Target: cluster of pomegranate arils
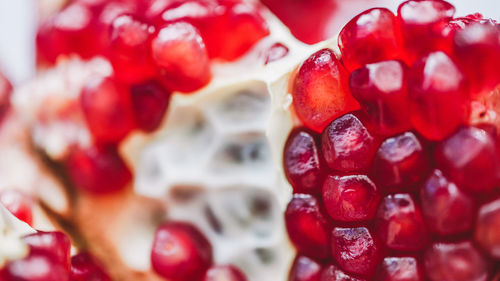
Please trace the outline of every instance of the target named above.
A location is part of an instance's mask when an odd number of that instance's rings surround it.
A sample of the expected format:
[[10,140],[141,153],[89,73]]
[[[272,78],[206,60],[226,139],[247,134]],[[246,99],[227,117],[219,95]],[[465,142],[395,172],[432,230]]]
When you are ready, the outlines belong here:
[[500,26],[476,14],[462,18],[453,18],[455,9],[451,4],[438,0],[412,1],[401,3],[396,15],[384,8],[369,9],[352,19],[341,31],[338,40],[340,58],[330,49],[320,50],[307,59],[292,78],[291,89],[295,113],[305,126],[291,132],[284,149],[284,169],[295,193],[285,213],[286,225],[290,238],[298,252],[290,273],[289,281],[363,280],[410,281],[463,281],[498,280],[500,271],[500,150],[497,123],[471,124],[471,108],[474,103],[498,97],[492,94],[500,84]]
[[[234,61],[243,55],[261,39],[270,33],[266,22],[260,12],[261,7],[256,2],[236,0],[73,0],[59,12],[42,22],[38,31],[36,43],[40,64],[54,64],[62,57],[75,54],[84,59],[102,56],[108,59],[113,67],[113,74],[108,77],[97,77],[88,81],[80,96],[80,104],[88,127],[96,144],[89,148],[74,150],[65,162],[66,169],[75,186],[92,193],[105,193],[123,189],[132,178],[131,173],[117,152],[116,145],[133,130],[154,131],[160,124],[167,109],[172,92],[192,92],[206,85],[211,79],[211,61]],[[267,61],[275,60],[276,48],[281,52],[285,47],[278,43],[269,50]]]

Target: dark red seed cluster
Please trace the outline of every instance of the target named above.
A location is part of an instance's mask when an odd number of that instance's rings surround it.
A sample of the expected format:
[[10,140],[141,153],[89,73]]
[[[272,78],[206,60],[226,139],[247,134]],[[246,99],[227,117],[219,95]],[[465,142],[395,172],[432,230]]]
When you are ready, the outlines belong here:
[[151,261],[154,271],[168,280],[173,281],[218,281],[222,280],[233,281],[247,281],[245,275],[237,268],[231,265],[213,265],[213,252],[211,244],[203,234],[194,226],[188,223],[182,222],[167,222],[158,228],[155,234],[151,255]]
[[40,231],[23,237],[24,242],[28,245],[29,251],[27,256],[18,260],[8,261],[0,271],[0,280],[11,281],[111,281],[110,277],[106,273],[95,259],[87,253],[82,252],[70,258],[70,251],[71,243],[67,235],[61,232],[42,232]]
[[500,85],[500,76],[497,69],[500,64],[500,29],[496,22],[475,15],[453,19],[455,7],[441,0],[410,0],[401,4],[396,15],[384,8],[376,8],[363,12],[348,23],[341,32],[339,38],[340,58],[328,49],[319,50],[304,62],[293,79],[292,93],[295,112],[304,125],[290,133],[284,149],[284,170],[295,193],[284,215],[290,239],[299,253],[290,272],[290,281],[323,281],[330,280],[445,281],[492,280],[500,266],[500,150],[496,124],[471,124],[471,101],[492,99],[491,92]]

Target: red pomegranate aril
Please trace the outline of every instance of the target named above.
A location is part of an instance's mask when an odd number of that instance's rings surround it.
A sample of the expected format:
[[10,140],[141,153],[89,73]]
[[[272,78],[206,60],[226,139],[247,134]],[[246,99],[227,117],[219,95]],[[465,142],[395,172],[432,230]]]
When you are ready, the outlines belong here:
[[109,143],[117,142],[124,138],[135,126],[133,117],[132,106],[129,93],[126,87],[110,77],[95,77],[88,82],[82,91],[80,101],[88,127],[95,139],[100,142]]
[[305,126],[317,132],[321,132],[331,121],[348,112],[358,109],[359,105],[349,92],[347,85],[347,73],[331,49],[322,49],[311,56],[302,64],[293,82],[293,86],[292,93],[294,109],[298,116]]
[[390,249],[404,251],[418,251],[422,249],[426,246],[430,239],[428,231],[421,214],[419,208],[409,194],[396,194],[386,196],[382,201],[377,212],[375,220],[375,233],[386,246]]
[[244,274],[243,272],[242,272],[237,268],[231,265],[225,265],[221,266],[213,266],[208,269],[203,280],[204,281],[247,281],[247,279]]
[[350,228],[339,228],[337,227],[333,229],[331,240],[333,258],[342,269],[348,272],[365,276],[371,276],[374,272],[376,267],[382,258],[382,249],[373,234],[366,227]]
[[333,264],[326,266],[323,270],[320,277],[319,281],[366,281],[366,279],[362,279],[351,276],[346,273]]
[[326,216],[321,212],[320,204],[316,198],[310,195],[302,194],[295,194],[287,207],[285,214],[285,221],[288,234],[290,239],[299,252],[312,257],[322,259],[326,258],[330,256],[329,247],[329,238],[331,227],[327,220]]
[[434,170],[430,177],[425,182],[420,190],[420,197],[422,212],[427,225],[431,231],[440,235],[445,235],[456,234],[470,230],[474,219],[474,214],[475,210],[474,201],[464,193],[452,182],[445,177],[440,170]]
[[283,161],[285,173],[294,190],[295,193],[319,193],[321,190],[321,184],[324,177],[323,167],[318,152],[318,147],[315,140],[315,136],[311,133],[304,129],[297,129],[289,135],[288,139],[285,145]]
[[69,270],[70,260],[70,253],[71,243],[69,237],[65,234],[61,232],[57,231],[51,232],[45,232],[39,231],[39,232],[25,236],[23,237],[23,241],[29,246],[31,254],[38,254],[48,256],[50,256],[54,262],[56,262],[68,268]]
[[376,186],[367,176],[363,175],[335,176],[330,174],[326,179],[323,185],[322,193],[324,205],[332,219],[340,221],[344,221],[348,222],[368,220],[374,218],[381,197]]
[[3,276],[6,281],[69,281],[69,270],[66,265],[61,264],[50,256],[42,254],[33,253],[22,259],[11,261],[6,264],[4,269]]
[[431,51],[438,50],[449,52],[451,48],[451,43],[444,39],[442,34],[442,30],[448,22],[453,16],[455,12],[454,6],[447,2],[440,0],[411,0],[403,3],[399,6],[397,18],[402,35],[403,43],[407,56],[407,61],[410,65],[420,56],[425,55]]
[[409,103],[407,87],[407,67],[402,62],[391,60],[366,65],[358,69],[351,73],[349,83],[351,92],[354,98],[359,102],[361,106],[368,114],[370,122],[378,134],[387,135],[392,135],[411,129],[410,119],[408,114],[409,108]]
[[466,81],[465,75],[445,53],[439,51],[431,53],[417,61],[410,70],[408,83],[410,100],[410,110],[411,120],[414,127],[418,132],[428,139],[433,140],[441,140],[457,129],[462,124],[466,123],[470,113],[470,104],[468,87]]
[[372,172],[374,180],[381,189],[390,192],[394,192],[409,191],[417,183],[425,178],[429,171],[430,162],[427,155],[427,152],[417,137],[411,131],[406,133],[387,139],[382,143],[377,152],[373,161],[372,168]]
[[486,24],[474,23],[461,30],[457,31],[454,37],[454,50],[459,64],[466,73],[470,83],[473,96],[487,95],[500,84],[500,76],[498,73],[498,66],[500,63],[500,29],[496,26],[492,24]]
[[437,147],[435,155],[437,165],[441,171],[461,189],[475,195],[479,195],[491,192],[496,183],[500,168],[500,163],[498,157],[498,150],[495,140],[485,130],[470,126],[461,128],[445,140]]
[[436,243],[426,250],[424,256],[424,267],[427,278],[431,281],[486,281],[488,277],[488,262],[474,246],[471,242],[465,241],[466,242],[454,243]]
[[205,273],[212,263],[212,247],[209,242],[197,228],[189,224],[181,222],[167,222],[159,227],[156,231],[151,254],[151,260],[153,269],[161,276],[168,279],[178,281],[183,281],[202,280]]
[[375,276],[374,281],[423,281],[425,280],[421,269],[416,258],[412,257],[386,257],[379,266],[377,272]]
[[0,72],[0,120],[5,115],[10,106],[10,97],[13,89],[12,85],[8,79]]
[[376,152],[377,146],[375,139],[358,117],[352,114],[347,114],[335,120],[325,128],[322,134],[321,143],[323,157],[330,168],[337,171],[344,172],[365,170],[369,167]]
[[400,58],[400,49],[398,39],[399,34],[396,31],[396,20],[394,15],[390,10],[383,8],[374,8],[365,11],[358,15],[345,25],[339,35],[339,46],[342,57],[342,61],[344,65],[349,71],[353,71],[366,64],[380,61]]
[[132,174],[131,172],[114,147],[106,146],[101,146],[97,147],[92,147],[84,149],[76,149],[72,151],[65,163],[65,167],[68,175],[74,186],[81,190],[95,194],[104,194],[113,192],[117,192],[124,189],[132,180]]
[[271,46],[269,48],[265,54],[265,65],[266,65],[272,62],[279,60],[287,55],[289,51],[288,47],[282,43],[277,42],[279,43],[275,43]]
[[10,212],[19,219],[23,221],[31,226],[33,223],[33,216],[32,207],[33,203],[31,198],[27,195],[20,191],[12,189],[8,189],[0,192],[0,203]]
[[305,256],[297,256],[294,262],[290,271],[288,281],[320,281],[320,277],[322,266],[317,262],[312,259]]
[[130,89],[133,109],[136,123],[138,128],[146,132],[151,132],[157,129],[164,117],[170,100],[170,93],[163,88],[159,83],[153,80],[138,84],[132,85]]
[[154,28],[146,23],[131,15],[123,15],[116,18],[111,24],[110,37],[110,56],[116,77],[121,80],[131,83],[143,81],[155,75],[155,69],[151,57],[150,47],[152,35]]
[[496,259],[500,259],[500,199],[495,200],[482,206],[479,210],[475,228],[475,239],[477,242],[483,249],[486,252],[491,256]]
[[71,271],[70,275],[71,277],[71,281],[111,281],[111,279],[101,266],[96,260],[96,259],[86,252],[83,252],[76,255],[71,258]]
[[165,26],[158,31],[152,42],[152,54],[154,63],[157,65],[161,81],[169,90],[184,92],[192,92],[204,86],[210,81],[211,77],[209,59],[205,45],[197,29],[189,23],[183,22],[177,22]]

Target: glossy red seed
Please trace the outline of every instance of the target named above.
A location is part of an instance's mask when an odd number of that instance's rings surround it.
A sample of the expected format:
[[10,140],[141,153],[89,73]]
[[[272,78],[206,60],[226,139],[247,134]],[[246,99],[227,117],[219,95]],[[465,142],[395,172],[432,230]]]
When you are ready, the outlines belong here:
[[118,142],[130,132],[135,126],[133,117],[132,106],[129,93],[126,87],[110,77],[95,77],[88,82],[82,91],[80,101],[88,127],[96,140],[102,142]]
[[111,279],[98,262],[89,253],[83,252],[76,255],[71,258],[71,281],[111,281]]
[[435,155],[437,165],[448,178],[457,184],[460,189],[478,195],[490,192],[495,187],[497,176],[500,170],[500,166],[498,156],[498,149],[493,138],[484,130],[474,127],[469,126],[467,127],[462,127],[438,146]]
[[319,281],[366,281],[366,279],[362,279],[351,276],[346,273],[340,269],[335,265],[331,264],[324,268],[321,274]]
[[450,42],[444,39],[442,35],[442,30],[455,13],[455,8],[450,3],[440,0],[411,0],[403,3],[399,6],[397,18],[400,29],[402,34],[404,47],[407,54],[407,60],[410,65],[413,62],[419,57],[426,54],[431,51],[438,50],[449,52],[450,46]]
[[444,235],[457,234],[469,230],[472,226],[475,209],[473,200],[464,193],[452,182],[445,177],[440,170],[435,170],[426,181],[420,190],[420,196],[422,212],[425,220],[431,231],[440,235]]
[[354,114],[347,114],[335,120],[325,128],[322,134],[321,141],[322,153],[325,160],[329,167],[334,170],[343,172],[364,170],[368,168],[371,163],[377,149],[375,139],[362,122]]
[[131,172],[119,155],[115,148],[107,146],[102,146],[83,149],[76,149],[72,151],[65,163],[66,171],[74,186],[81,190],[95,194],[103,194],[123,190],[129,184],[132,179]]
[[483,249],[485,251],[491,256],[497,259],[500,258],[500,199],[495,200],[482,206],[479,211],[476,224],[475,231],[475,239]]
[[286,143],[283,157],[285,173],[295,192],[298,193],[319,193],[324,175],[322,164],[318,152],[318,148],[313,134],[303,129],[298,129],[290,134]]
[[201,280],[206,270],[212,265],[212,247],[209,242],[199,230],[190,224],[179,222],[169,222],[160,226],[156,231],[151,254],[151,258],[152,266],[156,273],[165,278],[178,281],[182,281]]
[[299,252],[309,256],[321,259],[327,258],[330,254],[328,246],[329,246],[329,238],[331,227],[327,220],[326,216],[321,211],[319,203],[316,198],[310,195],[300,194],[295,194],[287,207],[285,214],[285,221],[288,234],[290,239]]
[[417,183],[425,178],[429,171],[430,164],[428,159],[427,152],[417,137],[411,131],[406,133],[387,139],[382,143],[377,152],[373,161],[372,168],[373,177],[378,186],[383,190],[387,192],[399,192],[411,189]]
[[472,94],[475,96],[487,95],[500,84],[500,76],[497,71],[500,63],[500,29],[493,24],[483,24],[475,23],[467,26],[462,30],[457,31],[454,38],[454,50],[459,64],[466,73],[471,85]]
[[150,46],[152,35],[155,29],[132,15],[123,15],[116,18],[112,23],[109,37],[110,45],[110,57],[114,70],[115,74],[118,79],[132,83],[143,81],[154,76],[155,70],[151,58]]
[[382,201],[377,212],[375,222],[375,233],[387,247],[394,250],[409,251],[417,251],[423,249],[429,241],[429,234],[419,209],[412,198],[409,194],[395,194],[386,196]]
[[368,114],[370,122],[378,134],[387,135],[393,135],[407,130],[411,128],[410,119],[408,114],[409,108],[409,102],[407,88],[407,68],[401,61],[385,61],[377,63],[369,64],[351,73],[349,83],[351,92],[354,97]]
[[169,89],[173,91],[190,92],[194,91],[206,85],[209,81],[211,77],[210,67],[208,55],[203,41],[197,29],[190,24],[183,22],[176,22],[178,23],[169,24],[160,29],[152,42],[152,54],[154,62],[158,67],[159,74],[161,78],[161,82]]
[[4,117],[6,113],[10,106],[10,97],[13,89],[12,85],[8,79],[0,72],[0,119]]
[[265,63],[266,65],[272,62],[279,60],[287,55],[289,51],[288,47],[282,43],[276,42],[278,43],[275,43],[271,46],[269,48],[266,52],[265,55]]
[[33,203],[31,198],[27,195],[20,191],[11,189],[7,189],[9,190],[4,190],[0,192],[0,203],[10,212],[20,220],[24,221],[31,226],[33,223],[33,216],[32,207]]
[[379,266],[376,274],[373,281],[425,281],[422,271],[418,262],[414,257],[386,257],[383,261]]
[[288,281],[320,281],[321,265],[317,262],[305,256],[297,256],[293,264],[289,274]]
[[355,274],[369,276],[374,273],[375,269],[382,257],[382,253],[381,248],[378,242],[369,230],[365,227],[351,228],[337,228],[339,227],[333,229],[331,241],[332,248],[332,252],[334,259],[341,268],[346,271]]
[[4,272],[4,277],[6,281],[69,281],[69,270],[63,265],[54,260],[49,256],[41,254],[31,254],[25,258],[8,262],[5,267]]
[[460,125],[466,122],[470,113],[470,108],[469,93],[464,74],[448,56],[442,52],[433,52],[417,61],[410,70],[408,83],[410,100],[410,111],[412,124],[417,131],[425,137],[431,140],[440,140],[444,138],[454,131]]
[[374,218],[381,197],[376,186],[367,176],[363,175],[337,176],[329,175],[324,182],[322,193],[324,205],[332,219],[340,221],[347,221],[347,222],[368,220]]
[[396,20],[394,15],[390,10],[383,8],[374,8],[365,11],[355,17],[348,23],[344,27],[340,33],[338,41],[343,64],[349,71],[353,71],[361,67],[366,64],[380,61],[400,58],[400,49],[398,39],[399,34],[396,31]]
[[31,254],[38,254],[48,256],[50,256],[54,262],[56,262],[68,268],[69,270],[70,260],[70,253],[71,243],[69,237],[65,234],[61,232],[57,231],[51,232],[45,232],[39,231],[39,232],[25,236],[23,237],[23,241],[29,246]]
[[132,85],[130,89],[133,111],[134,111],[135,121],[139,129],[147,132],[151,132],[157,129],[164,117],[170,100],[170,93],[165,90],[160,84],[155,81],[148,81],[143,83]]
[[350,111],[358,109],[359,105],[350,94],[347,85],[347,73],[331,49],[322,49],[311,56],[302,64],[293,83],[292,95],[294,108],[299,118],[305,126],[317,132],[321,132],[329,123],[338,117]]
[[462,281],[486,281],[488,277],[488,262],[474,246],[471,242],[452,243],[436,243],[426,250],[424,256],[424,267],[427,278],[431,281],[441,281],[445,280]]
[[225,265],[223,266],[213,266],[209,268],[204,277],[203,281],[222,281],[220,280],[227,281],[247,281],[247,279],[244,274],[243,272],[242,272],[237,268],[231,265]]

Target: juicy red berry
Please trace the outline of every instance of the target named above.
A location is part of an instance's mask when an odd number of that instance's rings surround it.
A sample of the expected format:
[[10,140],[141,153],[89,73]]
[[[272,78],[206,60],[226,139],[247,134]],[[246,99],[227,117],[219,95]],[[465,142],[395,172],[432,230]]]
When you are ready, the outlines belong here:
[[161,76],[161,80],[167,88],[173,91],[190,92],[194,91],[206,85],[209,81],[211,77],[210,67],[208,55],[203,41],[197,29],[188,23],[182,22],[178,22],[167,25],[159,30],[152,42],[152,54],[154,63],[158,66],[159,75]]
[[432,281],[437,281],[450,280],[456,281],[487,280],[488,274],[488,265],[486,260],[477,249],[473,246],[471,242],[461,242],[459,243],[436,243],[426,250],[424,256],[424,265],[427,278]]
[[0,203],[4,205],[5,208],[20,220],[24,221],[31,226],[33,224],[32,199],[25,194],[17,190],[8,189],[10,190],[5,190],[0,192]]
[[4,116],[10,106],[10,97],[13,89],[11,84],[7,78],[0,72],[0,119]]
[[244,274],[243,272],[242,272],[237,268],[233,266],[229,265],[224,265],[226,266],[213,266],[209,268],[204,277],[203,281],[222,281],[220,280],[227,281],[247,281],[247,279]]
[[156,231],[151,254],[151,260],[153,269],[160,275],[165,278],[178,281],[184,281],[201,280],[206,271],[212,265],[212,247],[209,242],[199,230],[190,224],[179,222],[170,222],[162,225]]
[[151,132],[157,129],[163,119],[170,100],[170,93],[165,90],[160,84],[155,81],[149,81],[143,83],[132,85],[130,89],[133,109],[136,123],[138,128],[147,132]]
[[290,134],[285,145],[284,154],[284,165],[285,173],[295,192],[298,193],[316,193],[320,192],[321,184],[323,178],[322,165],[318,153],[318,148],[314,136],[305,130],[299,129]]
[[324,183],[322,192],[324,204],[331,218],[340,221],[360,221],[372,219],[375,215],[381,197],[374,183],[366,175],[335,176],[329,175]]
[[420,191],[420,197],[423,216],[427,224],[432,231],[440,235],[444,235],[455,234],[467,231],[471,228],[473,222],[475,209],[473,200],[465,194],[452,182],[445,177],[440,170],[435,170],[423,185]]
[[265,59],[265,63],[266,65],[270,63],[278,60],[284,57],[288,54],[289,50],[287,46],[279,42],[274,44],[267,50]]
[[70,253],[71,243],[69,237],[65,234],[61,232],[57,231],[53,232],[40,232],[28,235],[23,237],[23,241],[29,246],[31,254],[38,254],[48,256],[50,256],[53,261],[58,263],[68,268],[70,264]]
[[386,196],[382,201],[377,212],[375,223],[375,232],[382,242],[389,248],[394,250],[411,251],[417,251],[426,246],[429,241],[429,234],[418,207],[412,198],[409,194],[396,194]]
[[332,264],[324,268],[321,274],[319,281],[367,281],[364,279],[357,278],[349,275],[340,269],[336,266]]
[[339,227],[333,229],[331,241],[333,258],[342,269],[350,273],[369,276],[373,273],[380,260],[382,257],[381,249],[377,241],[370,231],[366,227],[350,228],[337,228]]
[[416,258],[412,257],[386,257],[383,261],[379,266],[377,272],[375,276],[374,281],[423,281],[425,280],[421,269]]
[[484,24],[474,23],[457,32],[454,38],[454,49],[458,62],[465,71],[471,85],[472,94],[476,96],[483,94],[489,94],[494,88],[500,84],[500,76],[497,71],[500,63],[500,30],[497,26],[490,24]]
[[71,152],[65,164],[66,170],[73,184],[78,188],[85,191],[96,194],[101,194],[119,191],[125,188],[132,178],[132,174],[118,153],[115,148],[107,146],[100,146],[83,149],[77,149]]
[[399,51],[398,38],[396,31],[396,20],[394,15],[390,10],[383,8],[374,8],[365,11],[355,17],[348,23],[344,27],[339,35],[339,46],[342,56],[342,61],[344,65],[349,71],[353,71],[368,63],[372,63],[384,60],[395,59],[400,57]]
[[371,163],[376,150],[376,143],[374,138],[362,122],[354,114],[347,114],[335,120],[325,128],[322,134],[322,151],[324,159],[330,168],[335,170],[344,172],[364,170],[368,168]]
[[369,64],[351,73],[349,83],[351,92],[354,98],[359,102],[362,107],[369,115],[370,122],[379,134],[388,135],[392,135],[410,129],[411,125],[408,113],[409,109],[409,102],[407,88],[407,68],[401,61],[384,61],[377,63]]
[[473,194],[479,194],[491,191],[495,185],[496,180],[500,167],[498,156],[498,150],[496,146],[495,141],[485,130],[469,126],[461,128],[439,145],[436,150],[436,161],[438,166],[449,179],[456,183],[458,187]]
[[401,191],[408,190],[417,183],[422,180],[427,176],[429,169],[429,162],[426,151],[416,136],[412,132],[407,132],[403,134],[392,138],[386,139],[379,148],[376,154],[372,165],[373,175],[374,179],[380,188],[387,191]]
[[322,259],[326,258],[330,255],[328,247],[329,243],[329,237],[331,228],[327,221],[325,216],[321,211],[318,201],[312,195],[299,194],[295,194],[289,203],[285,215],[285,220],[286,226],[290,239],[300,253],[313,257]]
[[466,122],[469,116],[470,110],[469,94],[464,74],[446,54],[442,52],[433,52],[417,61],[410,70],[408,85],[409,89],[411,121],[416,130],[425,137],[431,140],[441,140],[451,133],[460,125]]
[[33,253],[25,258],[8,262],[5,267],[3,274],[6,281],[69,281],[69,271],[66,265],[61,264],[48,255]]
[[347,73],[331,49],[322,49],[311,56],[302,64],[293,83],[292,93],[294,109],[301,121],[309,128],[317,132],[321,132],[331,121],[348,112],[359,108],[359,106],[349,93],[347,85]]
[[477,219],[475,230],[475,239],[483,249],[485,251],[491,256],[497,259],[500,259],[500,198],[494,201],[484,205],[480,208],[479,213]]
[[433,50],[438,50],[449,51],[451,44],[442,38],[442,30],[447,23],[453,16],[455,12],[455,8],[450,3],[440,0],[411,0],[403,3],[399,6],[397,19],[402,32],[403,42],[408,58],[410,64],[419,57]]
[[116,77],[123,81],[134,82],[143,81],[153,76],[155,71],[151,58],[150,48],[152,33],[154,32],[154,28],[143,22],[131,15],[123,15],[116,18],[112,23],[110,33],[110,55]]
[[71,258],[71,281],[111,281],[111,279],[108,275],[93,257],[88,253],[84,252],[76,255]]
[[102,142],[118,142],[130,132],[135,126],[134,122],[131,102],[129,93],[126,88],[110,77],[101,77],[90,80],[82,91],[80,98],[81,105],[89,128],[95,139]]
[[290,271],[288,281],[320,281],[321,265],[317,262],[305,256],[297,256],[294,262]]

